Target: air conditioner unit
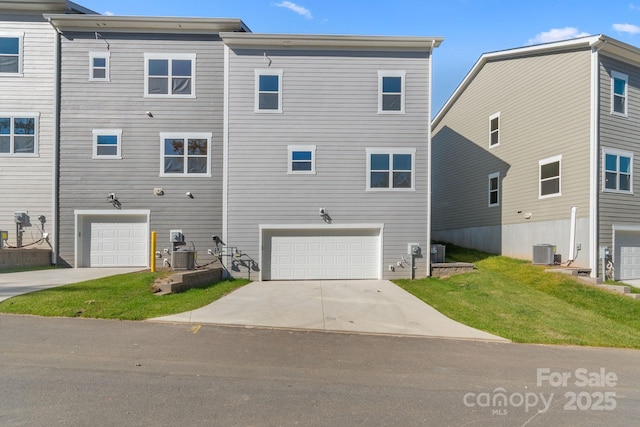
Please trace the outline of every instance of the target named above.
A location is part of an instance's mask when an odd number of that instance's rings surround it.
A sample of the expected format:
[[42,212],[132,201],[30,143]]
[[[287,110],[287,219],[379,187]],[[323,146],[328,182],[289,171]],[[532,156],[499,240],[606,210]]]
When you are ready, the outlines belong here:
[[538,244],[533,246],[533,259],[532,263],[542,265],[554,265],[554,257],[556,249],[555,245],[547,244]]
[[195,251],[189,250],[174,250],[172,253],[172,259],[171,266],[173,270],[191,270],[195,269]]
[[431,263],[444,263],[445,261],[445,245],[439,244],[432,244],[431,247]]

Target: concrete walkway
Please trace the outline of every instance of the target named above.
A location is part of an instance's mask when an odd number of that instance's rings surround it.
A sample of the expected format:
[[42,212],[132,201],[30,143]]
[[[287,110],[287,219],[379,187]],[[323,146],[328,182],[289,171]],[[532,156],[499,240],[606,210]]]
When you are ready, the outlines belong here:
[[152,319],[151,321],[178,323],[230,325],[362,333],[423,336],[498,341],[509,341],[500,337],[466,326],[452,320],[389,281],[381,280],[363,280],[341,281],[283,281],[253,282],[203,308],[179,314]]
[[144,269],[140,267],[134,268],[115,268],[61,268],[20,272],[10,273],[0,273],[0,302],[17,295],[23,294],[53,287],[120,274],[129,273]]

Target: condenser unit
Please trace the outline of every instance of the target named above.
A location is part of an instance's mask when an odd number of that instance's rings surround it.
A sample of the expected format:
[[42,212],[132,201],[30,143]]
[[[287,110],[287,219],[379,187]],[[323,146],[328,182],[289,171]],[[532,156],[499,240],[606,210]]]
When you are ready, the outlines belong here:
[[431,247],[431,263],[444,263],[445,261],[445,249],[446,249],[445,245],[439,244],[432,244]]
[[533,246],[533,259],[532,263],[542,265],[554,265],[554,258],[556,247],[550,244],[538,244]]
[[172,253],[172,257],[171,268],[174,270],[191,270],[195,269],[195,251],[189,250],[174,250]]

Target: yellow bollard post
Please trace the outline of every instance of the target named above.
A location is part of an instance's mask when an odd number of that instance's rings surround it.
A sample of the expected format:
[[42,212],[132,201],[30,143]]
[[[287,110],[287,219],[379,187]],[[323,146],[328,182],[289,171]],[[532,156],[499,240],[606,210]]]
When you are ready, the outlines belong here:
[[156,231],[152,231],[151,236],[151,259],[150,266],[151,272],[155,272],[156,270]]

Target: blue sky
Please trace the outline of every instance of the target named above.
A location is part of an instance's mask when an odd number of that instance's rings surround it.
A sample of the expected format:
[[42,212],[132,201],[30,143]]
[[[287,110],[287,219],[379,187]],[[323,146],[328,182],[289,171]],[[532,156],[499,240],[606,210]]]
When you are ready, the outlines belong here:
[[440,109],[482,53],[586,35],[604,34],[633,45],[640,46],[640,0],[439,0],[290,0],[185,0],[175,1],[153,0],[74,0],[80,4],[103,14],[128,15],[241,18],[253,32],[270,33],[398,35],[403,36],[440,36],[446,39],[434,53],[433,72],[433,106],[434,114]]

